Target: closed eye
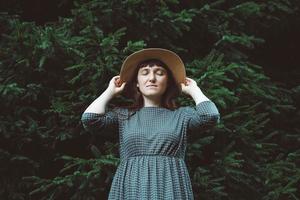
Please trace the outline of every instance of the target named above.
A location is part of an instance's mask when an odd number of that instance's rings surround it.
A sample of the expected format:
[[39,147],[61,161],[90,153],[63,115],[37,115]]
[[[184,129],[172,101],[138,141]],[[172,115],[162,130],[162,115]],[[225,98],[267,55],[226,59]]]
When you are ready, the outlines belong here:
[[[159,75],[164,75],[165,73],[163,70],[159,69],[158,69],[154,71],[159,73],[157,74]],[[142,74],[145,75],[147,74],[149,70],[148,69],[144,69],[143,71],[142,69]]]

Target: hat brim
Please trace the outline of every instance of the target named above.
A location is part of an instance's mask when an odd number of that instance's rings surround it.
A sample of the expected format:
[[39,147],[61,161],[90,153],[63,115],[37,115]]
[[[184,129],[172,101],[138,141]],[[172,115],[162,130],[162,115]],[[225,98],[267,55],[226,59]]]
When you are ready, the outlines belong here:
[[142,61],[150,59],[158,59],[165,63],[172,73],[177,84],[180,85],[180,83],[184,83],[185,82],[186,74],[185,67],[183,62],[179,56],[175,53],[169,50],[160,48],[147,48],[133,53],[126,58],[123,63],[120,72],[120,80],[121,82],[125,82],[130,81],[133,77],[136,68],[138,64]]

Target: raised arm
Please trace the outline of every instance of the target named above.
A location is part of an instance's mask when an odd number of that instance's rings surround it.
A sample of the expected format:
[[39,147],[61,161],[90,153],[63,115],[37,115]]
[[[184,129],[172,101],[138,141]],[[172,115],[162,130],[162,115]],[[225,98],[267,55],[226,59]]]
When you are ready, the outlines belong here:
[[119,76],[114,76],[111,80],[107,89],[95,100],[88,106],[84,112],[81,117],[81,120],[84,128],[89,131],[94,132],[92,133],[97,132],[97,133],[106,128],[117,128],[118,122],[118,120],[117,113],[113,111],[106,111],[106,107],[110,100],[119,94],[124,88],[126,83],[124,83],[120,86],[119,87],[117,79],[118,81]]
[[98,133],[104,129],[106,128],[113,127],[117,127],[118,123],[118,119],[117,116],[114,112],[110,111],[106,111],[106,107],[108,103],[113,97],[113,95],[107,90],[105,90],[100,96],[89,105],[82,115],[81,118],[82,123],[84,128],[89,131],[93,133]]
[[203,131],[209,129],[213,127],[218,123],[220,122],[220,114],[215,104],[210,100],[206,100],[199,103],[194,107],[196,108],[191,107],[187,107],[185,111],[187,115],[188,119],[188,125],[187,127],[189,131]]
[[191,96],[194,100],[196,104],[195,108],[191,107],[187,107],[185,110],[186,115],[188,119],[188,124],[187,128],[189,131],[204,130],[211,128],[220,122],[220,114],[215,104],[210,99],[206,97],[193,79],[187,78],[186,83],[187,84],[182,84],[182,88],[183,92]]

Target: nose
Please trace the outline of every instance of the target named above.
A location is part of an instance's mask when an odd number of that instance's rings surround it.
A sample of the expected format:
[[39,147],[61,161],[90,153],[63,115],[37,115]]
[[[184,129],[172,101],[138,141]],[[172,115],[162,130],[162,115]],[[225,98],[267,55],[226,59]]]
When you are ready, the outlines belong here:
[[155,82],[156,78],[153,72],[148,74],[150,74],[149,77],[150,75],[149,79],[151,82]]

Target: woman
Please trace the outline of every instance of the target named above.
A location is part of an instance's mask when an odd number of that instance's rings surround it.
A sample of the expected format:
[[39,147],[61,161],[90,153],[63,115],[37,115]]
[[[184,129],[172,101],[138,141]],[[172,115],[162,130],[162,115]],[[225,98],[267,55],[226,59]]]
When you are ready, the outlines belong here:
[[[189,200],[194,199],[191,182],[184,159],[185,159],[186,141],[192,131],[196,134],[200,134],[204,130],[212,127],[220,121],[220,115],[214,103],[204,95],[193,79],[185,77],[185,67],[178,55],[169,50],[157,48],[148,48],[136,52],[127,57],[123,64],[119,75],[112,78],[107,89],[89,106],[82,115],[82,121],[85,128],[90,131],[97,133],[109,127],[119,128],[120,156],[120,162],[112,182],[108,199],[128,200],[141,199],[174,199]],[[121,92],[134,99],[134,104],[129,108],[121,107],[105,112],[106,104]],[[195,108],[189,106],[183,107],[177,107],[174,100],[181,92],[191,96],[196,104]]]

